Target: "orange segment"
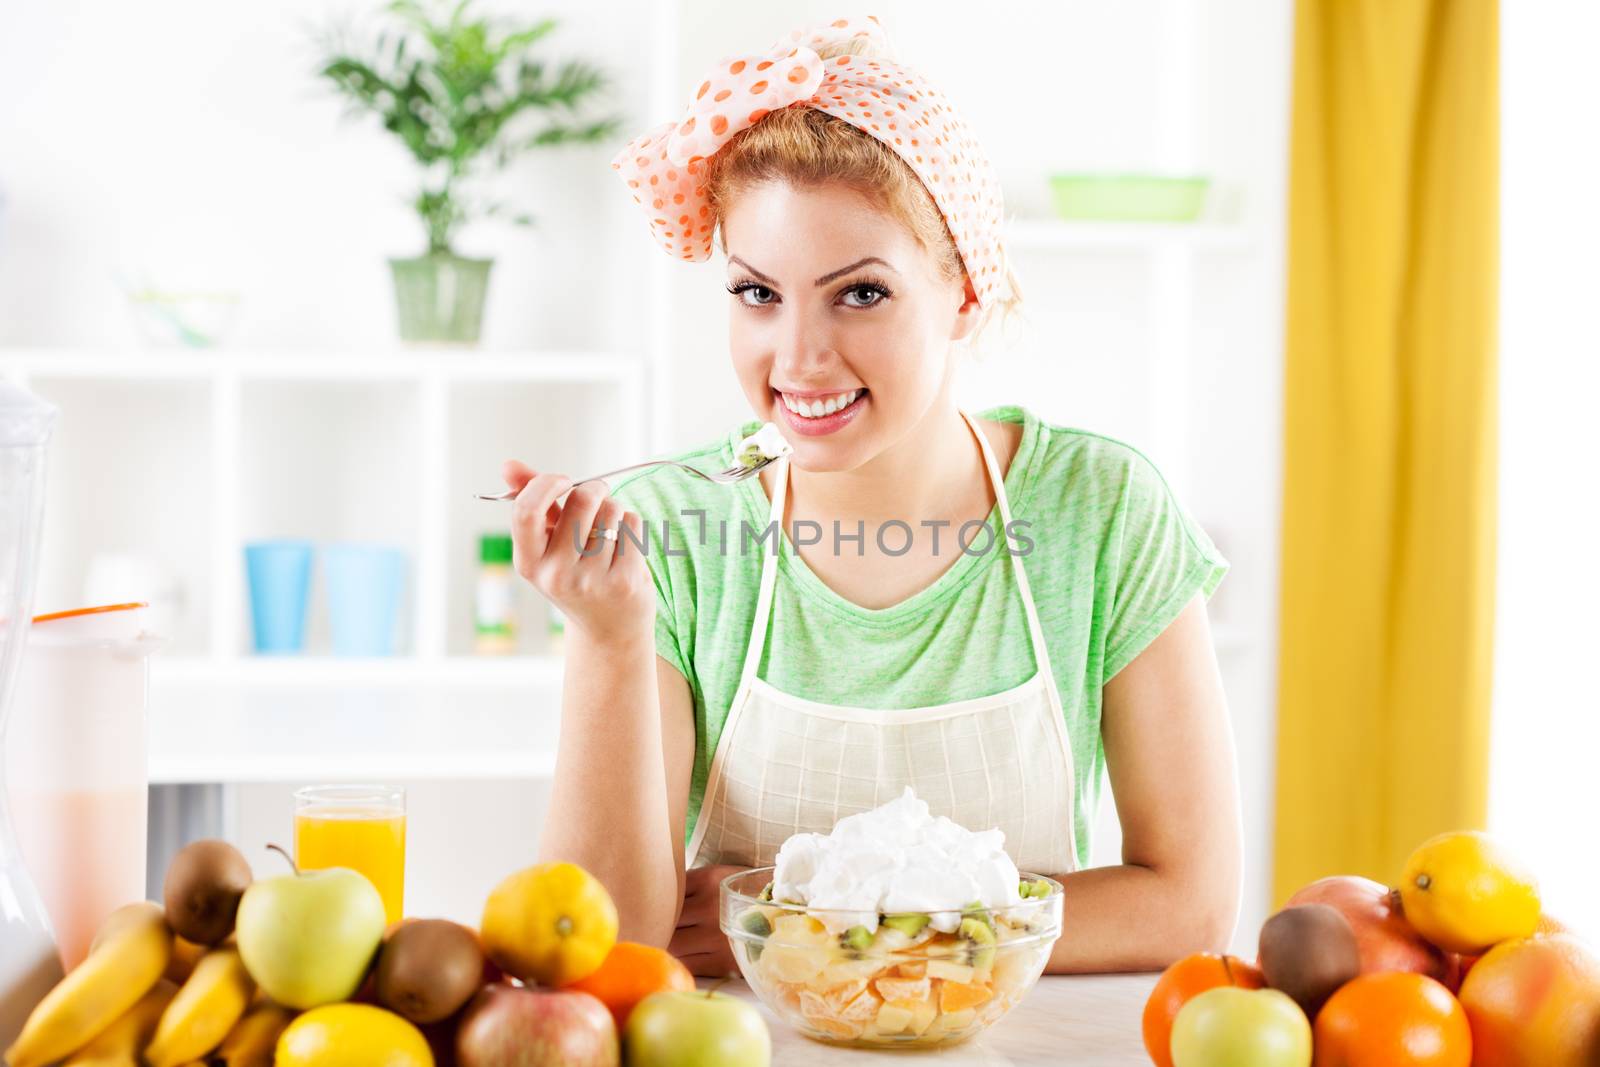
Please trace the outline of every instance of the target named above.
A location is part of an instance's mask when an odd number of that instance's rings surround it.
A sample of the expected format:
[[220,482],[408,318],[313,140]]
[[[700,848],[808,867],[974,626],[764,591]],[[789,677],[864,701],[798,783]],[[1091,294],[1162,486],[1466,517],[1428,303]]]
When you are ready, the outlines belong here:
[[917,979],[882,977],[874,983],[877,993],[888,1001],[905,1000],[919,1001],[928,999],[931,992],[931,981],[925,977]]
[[945,981],[940,985],[940,1010],[946,1013],[957,1012],[976,1007],[990,1000],[993,994],[991,988],[985,983],[974,983],[966,984]]

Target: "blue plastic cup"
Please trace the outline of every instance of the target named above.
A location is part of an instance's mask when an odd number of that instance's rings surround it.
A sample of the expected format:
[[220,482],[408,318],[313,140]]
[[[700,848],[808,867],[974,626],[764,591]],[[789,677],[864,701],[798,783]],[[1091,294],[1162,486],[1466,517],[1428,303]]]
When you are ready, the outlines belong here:
[[405,582],[406,556],[403,550],[392,546],[359,544],[332,544],[322,548],[322,564],[327,593],[333,653],[338,656],[393,656],[396,652],[398,623]]
[[304,651],[305,625],[309,595],[313,549],[309,541],[277,540],[248,543],[244,548],[250,596],[255,652],[268,655],[298,654]]

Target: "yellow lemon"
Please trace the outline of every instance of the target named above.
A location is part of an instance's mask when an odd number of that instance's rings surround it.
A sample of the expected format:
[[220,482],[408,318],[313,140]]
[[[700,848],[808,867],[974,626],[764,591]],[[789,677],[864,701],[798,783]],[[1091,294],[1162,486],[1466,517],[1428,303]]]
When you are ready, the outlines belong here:
[[278,1041],[274,1062],[277,1067],[433,1067],[434,1061],[429,1045],[420,1030],[402,1017],[377,1007],[363,1004],[337,1003],[316,1008],[297,1017],[283,1032]]
[[597,970],[617,941],[618,919],[614,903],[602,884],[582,868],[569,862],[539,864],[508,876],[489,894],[479,931],[486,953],[503,971],[523,981],[555,988],[583,978]]
[[1399,888],[1405,917],[1422,936],[1443,950],[1474,956],[1503,941],[1534,935],[1542,913],[1536,879],[1489,837],[1476,831],[1441,834],[1420,846],[1408,859]]

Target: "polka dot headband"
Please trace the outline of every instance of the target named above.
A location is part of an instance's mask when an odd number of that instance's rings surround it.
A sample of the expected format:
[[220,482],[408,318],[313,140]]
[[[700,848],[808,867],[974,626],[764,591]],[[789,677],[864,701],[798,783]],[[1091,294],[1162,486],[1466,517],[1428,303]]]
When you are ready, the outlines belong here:
[[725,58],[703,79],[682,118],[640,135],[623,148],[612,162],[649,218],[653,236],[668,253],[687,261],[705,261],[712,252],[712,218],[706,190],[704,161],[735,136],[775,110],[792,106],[810,107],[842,119],[890,147],[912,168],[942,213],[982,308],[993,305],[1005,276],[1000,240],[1002,201],[1000,187],[986,156],[941,93],[906,67],[883,57],[845,55],[822,61],[819,51],[864,36],[886,49],[882,27],[874,16],[841,20],[791,32],[765,53]]

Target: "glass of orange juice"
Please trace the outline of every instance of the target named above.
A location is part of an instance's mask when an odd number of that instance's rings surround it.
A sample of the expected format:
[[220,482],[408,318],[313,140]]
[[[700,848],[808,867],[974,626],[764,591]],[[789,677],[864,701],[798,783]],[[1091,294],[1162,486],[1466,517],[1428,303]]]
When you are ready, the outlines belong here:
[[357,870],[375,886],[384,902],[387,922],[393,924],[403,917],[406,822],[404,789],[379,786],[316,786],[295,791],[295,859],[300,871],[340,867]]

